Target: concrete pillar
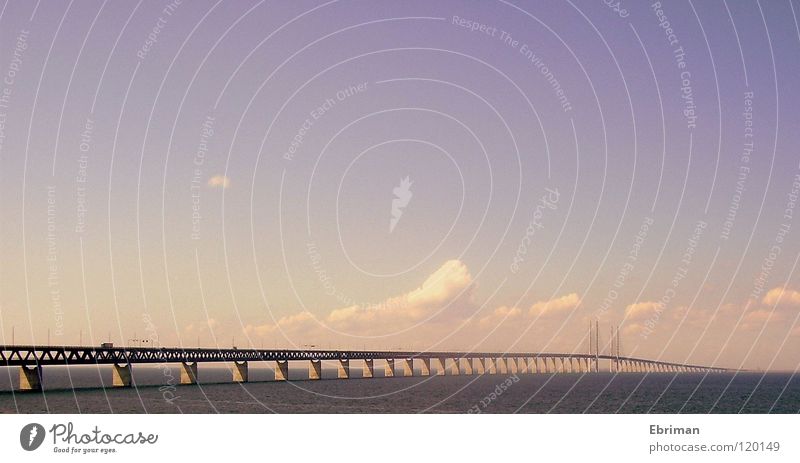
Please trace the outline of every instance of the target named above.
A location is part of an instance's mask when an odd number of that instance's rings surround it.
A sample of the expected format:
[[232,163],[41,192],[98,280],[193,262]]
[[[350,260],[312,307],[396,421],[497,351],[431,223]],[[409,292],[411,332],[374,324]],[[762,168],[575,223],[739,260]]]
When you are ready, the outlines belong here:
[[446,359],[444,358],[440,358],[436,360],[438,361],[438,363],[436,375],[441,376],[445,375],[446,369]]
[[581,371],[584,373],[588,373],[590,372],[588,359],[584,358],[582,358],[580,359],[581,367]]
[[132,382],[131,365],[129,364],[122,365],[118,364],[114,364],[112,371],[112,387],[130,387]]
[[362,369],[362,378],[374,378],[374,359],[364,359]]
[[431,371],[430,364],[430,359],[428,358],[422,358],[420,359],[421,363],[421,375],[424,376],[429,376]]
[[518,368],[517,363],[515,358],[507,358],[506,360],[507,362],[509,373],[513,375],[518,373]]
[[322,376],[321,361],[319,360],[310,360],[308,370],[308,378],[311,380],[320,380]]
[[394,359],[386,359],[385,362],[386,362],[384,372],[384,377],[393,377],[394,375],[395,361]]
[[497,358],[497,363],[499,367],[499,373],[504,375],[508,374],[508,365],[505,358]]
[[284,360],[285,361],[274,361],[274,381],[284,381],[288,380],[288,361]]
[[483,375],[486,373],[483,359],[479,358],[473,358],[472,360],[475,373],[479,375]]
[[196,362],[192,363],[188,363],[182,362],[180,378],[180,384],[196,384],[198,376],[198,366]]
[[536,364],[536,357],[528,357],[528,373],[538,373],[539,369]]
[[340,359],[339,361],[337,378],[342,379],[349,379],[350,375],[350,370],[349,359]]
[[553,372],[552,365],[551,366],[552,359],[548,357],[542,357],[542,362],[544,366],[544,368],[543,372],[547,374],[548,374]]
[[464,374],[467,375],[473,375],[473,371],[471,359],[467,358],[460,359],[463,364]]
[[451,361],[451,367],[450,369],[451,375],[455,376],[460,375],[460,371],[459,360],[458,358],[452,358]]
[[485,360],[486,364],[486,368],[489,374],[493,375],[497,374],[497,370],[496,359],[492,358],[486,358]]
[[564,373],[565,368],[564,367],[564,363],[563,358],[557,356],[556,361],[556,372],[559,373]]
[[20,366],[19,373],[19,385],[21,391],[42,391],[42,366],[36,365],[31,367],[25,366]]
[[242,362],[234,362],[231,369],[232,375],[232,381],[236,383],[241,383],[248,382],[249,374],[247,360]]
[[406,358],[408,359],[403,359],[403,376],[413,376],[413,358]]

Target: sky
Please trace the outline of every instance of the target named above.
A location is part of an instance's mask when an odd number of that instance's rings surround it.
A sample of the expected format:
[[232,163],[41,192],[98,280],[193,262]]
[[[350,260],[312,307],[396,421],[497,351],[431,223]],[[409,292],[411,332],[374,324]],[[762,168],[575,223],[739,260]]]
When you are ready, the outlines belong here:
[[585,1],[548,2],[172,1],[7,1],[0,14],[0,343],[96,344],[100,343],[300,348],[316,347],[517,352],[586,352],[589,322],[598,320],[603,345],[618,328],[623,355],[736,368],[794,370],[800,366],[800,227],[795,212],[800,186],[799,122],[800,33],[797,2]]

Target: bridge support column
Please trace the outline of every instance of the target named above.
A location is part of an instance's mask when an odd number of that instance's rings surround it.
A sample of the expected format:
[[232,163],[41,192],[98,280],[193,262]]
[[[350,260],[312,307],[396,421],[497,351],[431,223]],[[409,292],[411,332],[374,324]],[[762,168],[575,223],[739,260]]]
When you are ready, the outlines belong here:
[[463,364],[464,370],[464,374],[467,375],[474,375],[471,359],[467,358],[464,358],[460,360]]
[[452,376],[456,376],[460,375],[460,371],[459,358],[452,358],[451,361],[451,365],[450,372]]
[[247,360],[242,362],[234,362],[231,369],[232,375],[232,381],[235,383],[243,383],[248,382],[249,376],[249,369]]
[[518,373],[518,368],[517,363],[515,358],[507,358],[506,361],[507,361],[508,369],[510,374],[515,375]]
[[438,376],[444,376],[446,373],[446,358],[438,358],[437,360],[438,364],[436,374]]
[[413,358],[406,358],[408,359],[403,359],[403,375],[406,376],[413,376]]
[[499,373],[504,375],[508,374],[508,365],[505,358],[498,358],[497,361],[499,368]]
[[430,359],[428,358],[422,358],[420,359],[421,363],[421,376],[430,376],[431,369],[430,364]]
[[497,370],[496,359],[492,358],[486,358],[485,361],[486,365],[486,369],[490,375],[494,375],[497,374]]
[[525,358],[516,358],[517,367],[520,374],[524,374],[528,373],[528,368],[527,363]]
[[32,367],[22,365],[19,370],[19,386],[21,391],[42,391],[42,368],[39,364]]
[[180,383],[183,384],[196,384],[198,376],[198,366],[197,362],[191,363],[182,362],[181,366]]
[[374,359],[364,359],[362,369],[362,378],[374,378]]
[[310,360],[308,368],[308,376],[309,380],[320,380],[322,376],[321,361],[319,360]]
[[386,359],[385,362],[386,362],[384,372],[384,377],[394,377],[395,360],[393,359]]
[[473,358],[472,360],[475,373],[479,375],[484,375],[486,371],[485,372],[484,360],[481,358]]
[[337,378],[341,379],[349,379],[350,375],[350,370],[349,359],[339,359],[338,372]]
[[533,374],[539,372],[538,370],[537,359],[534,357],[527,359],[529,373]]
[[563,358],[559,357],[557,358],[556,359],[556,372],[559,373],[564,373],[565,368],[564,366],[564,362]]
[[132,379],[131,369],[131,365],[129,363],[124,365],[116,364],[113,365],[112,374],[112,387],[130,387]]
[[274,381],[288,381],[288,360],[282,361],[274,361]]

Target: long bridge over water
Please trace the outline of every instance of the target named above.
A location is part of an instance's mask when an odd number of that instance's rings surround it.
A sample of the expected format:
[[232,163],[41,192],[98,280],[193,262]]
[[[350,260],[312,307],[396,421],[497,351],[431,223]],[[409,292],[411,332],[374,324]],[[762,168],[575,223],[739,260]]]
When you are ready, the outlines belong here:
[[350,379],[351,362],[361,362],[363,378],[374,378],[376,362],[383,363],[384,378],[396,376],[397,362],[401,367],[401,376],[429,376],[434,366],[436,375],[447,375],[593,373],[601,372],[600,361],[608,361],[608,371],[617,373],[640,372],[669,373],[702,372],[714,373],[732,371],[725,368],[661,361],[607,354],[522,352],[516,353],[476,352],[460,352],[345,350],[241,349],[161,347],[108,347],[5,345],[0,347],[0,366],[19,368],[19,389],[25,391],[41,391],[43,368],[49,366],[90,365],[113,365],[112,382],[113,387],[130,387],[132,383],[132,365],[137,364],[180,364],[180,384],[195,384],[198,380],[198,364],[206,362],[226,363],[230,365],[233,382],[247,382],[250,362],[271,362],[275,381],[288,381],[289,362],[305,362],[308,366],[308,380],[322,379],[322,361],[332,362],[337,365],[339,379]]

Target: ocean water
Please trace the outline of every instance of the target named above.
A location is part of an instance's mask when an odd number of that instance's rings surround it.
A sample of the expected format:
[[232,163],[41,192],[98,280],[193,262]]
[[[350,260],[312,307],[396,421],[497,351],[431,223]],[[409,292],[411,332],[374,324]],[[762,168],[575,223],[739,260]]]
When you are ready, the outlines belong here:
[[[134,367],[135,387],[116,389],[98,387],[102,381],[110,382],[111,372],[109,367],[60,368],[45,368],[45,393],[21,393],[11,391],[16,384],[17,369],[0,368],[0,412],[13,413],[428,413],[705,413],[800,413],[800,378],[789,373],[698,374],[553,374],[407,377],[337,380],[335,371],[323,371],[323,380],[308,381],[304,370],[290,371],[290,382],[273,382],[270,369],[251,368],[249,384],[230,383],[230,372],[223,367],[200,367],[201,385],[177,385],[178,368]],[[360,371],[352,371],[352,377],[360,376]]]

